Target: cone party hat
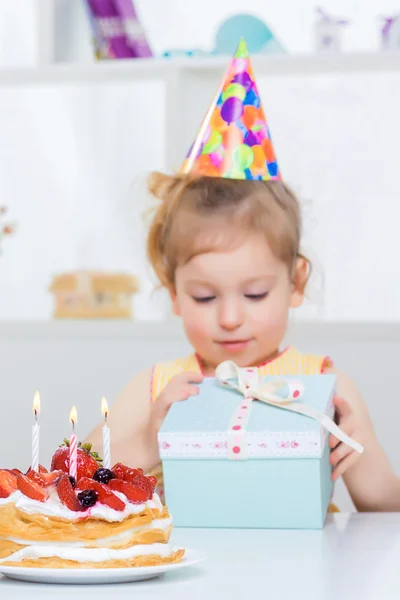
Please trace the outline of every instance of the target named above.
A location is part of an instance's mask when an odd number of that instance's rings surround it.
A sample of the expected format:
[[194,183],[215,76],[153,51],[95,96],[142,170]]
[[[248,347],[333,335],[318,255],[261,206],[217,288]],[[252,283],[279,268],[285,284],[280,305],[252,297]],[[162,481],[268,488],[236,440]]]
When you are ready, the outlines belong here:
[[195,173],[207,176],[223,177],[232,179],[271,180],[281,179],[268,125],[263,109],[245,41],[242,39],[202,124],[195,141],[192,145],[181,168],[181,173]]

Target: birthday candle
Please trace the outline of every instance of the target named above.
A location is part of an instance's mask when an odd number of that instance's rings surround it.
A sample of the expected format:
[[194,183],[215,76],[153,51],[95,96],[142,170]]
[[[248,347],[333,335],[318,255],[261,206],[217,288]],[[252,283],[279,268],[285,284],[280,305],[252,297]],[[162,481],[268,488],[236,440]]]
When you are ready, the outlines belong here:
[[70,449],[69,464],[69,475],[76,480],[77,478],[77,437],[75,433],[75,425],[77,421],[77,411],[74,405],[70,413],[70,420],[72,424],[72,434],[71,432],[69,451]]
[[102,413],[104,416],[104,420],[105,420],[103,428],[103,462],[104,468],[111,469],[111,459],[110,436],[110,429],[107,424],[109,410],[107,400],[103,396],[101,406]]
[[35,394],[33,404],[33,410],[35,418],[35,423],[32,428],[32,461],[31,466],[32,470],[37,472],[39,467],[39,451],[40,433],[40,429],[38,419],[40,412],[40,395],[38,391]]

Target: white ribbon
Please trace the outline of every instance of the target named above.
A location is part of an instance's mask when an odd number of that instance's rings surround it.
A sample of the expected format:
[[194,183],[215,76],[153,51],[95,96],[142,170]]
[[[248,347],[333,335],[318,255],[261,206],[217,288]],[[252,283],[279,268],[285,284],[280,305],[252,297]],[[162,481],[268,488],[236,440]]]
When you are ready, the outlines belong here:
[[[289,386],[289,389],[292,393],[293,387],[290,381],[280,380],[274,380],[263,382],[253,377],[247,378],[245,374],[246,369],[241,369],[232,361],[225,361],[218,366],[216,370],[216,379],[221,386],[235,390],[243,395],[245,399],[252,398],[280,408],[286,410],[300,414],[313,419],[317,421],[333,435],[342,442],[346,444],[359,453],[363,453],[364,449],[362,445],[355,441],[341,430],[328,416],[303,403],[297,402],[303,393],[299,390],[296,398],[291,394],[285,398],[280,397],[276,393],[282,386]],[[247,452],[245,454],[236,458],[246,458]],[[245,434],[244,427],[241,431],[241,437]],[[253,372],[253,369],[247,370]]]

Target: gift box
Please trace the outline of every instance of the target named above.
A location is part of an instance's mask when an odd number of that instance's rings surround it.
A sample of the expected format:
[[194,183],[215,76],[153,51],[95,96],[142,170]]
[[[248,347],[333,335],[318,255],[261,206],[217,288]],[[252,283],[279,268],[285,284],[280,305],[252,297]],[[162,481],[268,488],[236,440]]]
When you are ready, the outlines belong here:
[[323,528],[333,489],[329,456],[327,423],[335,430],[333,398],[335,393],[336,376],[327,374],[291,377],[271,376],[259,378],[256,387],[264,401],[253,399],[255,393],[252,384],[245,383],[237,387],[233,379],[206,378],[200,385],[200,393],[185,401],[173,404],[159,433],[159,446],[163,469],[166,502],[177,526],[197,527],[275,528],[316,529]]

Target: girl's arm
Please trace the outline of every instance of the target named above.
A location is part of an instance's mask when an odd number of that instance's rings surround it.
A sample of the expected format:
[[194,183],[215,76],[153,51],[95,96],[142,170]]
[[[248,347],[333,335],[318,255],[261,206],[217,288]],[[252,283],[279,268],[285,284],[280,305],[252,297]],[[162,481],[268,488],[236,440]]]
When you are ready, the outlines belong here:
[[[347,402],[350,411],[343,410],[342,416],[339,413],[339,426],[354,439],[364,445],[364,453],[360,455],[354,451],[349,453],[348,447],[343,444],[338,444],[332,452],[331,459],[336,466],[333,475],[335,479],[343,474],[344,481],[352,499],[358,511],[400,511],[400,479],[396,475],[376,435],[365,403],[357,387],[347,375],[333,368],[328,368],[323,372],[336,374],[337,378],[337,394]],[[332,447],[335,442],[331,440]]]
[[[111,430],[111,453],[112,465],[118,462],[137,468],[143,468],[146,473],[158,463],[158,452],[157,443],[153,436],[149,435],[151,387],[152,369],[141,372],[135,376],[126,386],[117,398],[110,410],[108,424]],[[88,437],[87,441],[92,442],[94,448],[102,457],[102,429],[103,423],[101,422]]]
[[[189,396],[197,394],[199,390],[197,384],[203,380],[203,376],[196,372],[184,372],[173,377],[154,402],[151,401],[152,370],[147,370],[134,377],[121,393],[111,408],[108,423],[111,430],[111,450],[112,464],[119,462],[135,468],[142,468],[147,473],[159,465],[158,432],[172,403],[186,400]],[[102,456],[102,421],[88,438],[96,451]]]

